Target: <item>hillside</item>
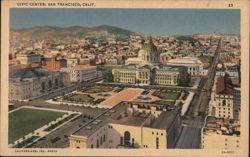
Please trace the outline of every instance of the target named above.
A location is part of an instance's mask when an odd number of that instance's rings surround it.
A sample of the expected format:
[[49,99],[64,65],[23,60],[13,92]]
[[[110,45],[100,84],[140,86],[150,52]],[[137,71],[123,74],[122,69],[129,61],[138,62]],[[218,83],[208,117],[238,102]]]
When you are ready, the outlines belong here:
[[122,36],[126,37],[135,33],[129,30],[117,27],[105,25],[100,25],[102,26],[93,27],[73,26],[69,27],[65,27],[45,26],[39,26],[30,28],[20,29],[11,29],[10,32],[10,37],[16,39],[20,38],[33,40],[50,39],[70,37],[74,38],[94,35],[97,36],[104,36],[109,35]]

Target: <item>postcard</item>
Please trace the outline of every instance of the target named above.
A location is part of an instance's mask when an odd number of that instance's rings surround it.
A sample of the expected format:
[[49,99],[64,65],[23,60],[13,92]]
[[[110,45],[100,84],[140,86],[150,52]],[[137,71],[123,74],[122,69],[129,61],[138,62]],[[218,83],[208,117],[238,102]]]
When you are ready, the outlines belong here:
[[169,1],[125,0],[65,1],[47,0],[7,1],[2,1],[1,40],[1,129],[0,156],[7,156],[248,156],[249,136],[249,6],[249,1]]

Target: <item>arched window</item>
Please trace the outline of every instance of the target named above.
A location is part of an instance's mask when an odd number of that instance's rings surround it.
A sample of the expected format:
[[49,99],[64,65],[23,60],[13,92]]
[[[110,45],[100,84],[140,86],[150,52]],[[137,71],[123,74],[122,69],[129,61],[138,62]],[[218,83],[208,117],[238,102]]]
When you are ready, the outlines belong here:
[[124,145],[130,145],[130,132],[126,131],[124,133]]

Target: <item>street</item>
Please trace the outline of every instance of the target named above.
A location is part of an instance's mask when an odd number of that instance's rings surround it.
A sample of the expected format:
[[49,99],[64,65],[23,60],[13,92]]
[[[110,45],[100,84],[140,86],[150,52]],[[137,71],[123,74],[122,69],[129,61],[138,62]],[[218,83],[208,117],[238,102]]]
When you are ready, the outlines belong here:
[[203,127],[206,114],[206,110],[209,104],[211,93],[211,88],[212,88],[215,75],[217,62],[217,58],[221,48],[221,44],[220,41],[222,40],[219,40],[218,46],[217,48],[209,70],[207,76],[203,77],[200,83],[200,90],[197,91],[191,103],[186,115],[184,116],[183,117],[182,124],[183,122],[183,128],[180,136],[176,145],[176,148],[183,148],[196,149],[200,148],[200,143],[201,139],[200,134],[201,136],[201,128]]

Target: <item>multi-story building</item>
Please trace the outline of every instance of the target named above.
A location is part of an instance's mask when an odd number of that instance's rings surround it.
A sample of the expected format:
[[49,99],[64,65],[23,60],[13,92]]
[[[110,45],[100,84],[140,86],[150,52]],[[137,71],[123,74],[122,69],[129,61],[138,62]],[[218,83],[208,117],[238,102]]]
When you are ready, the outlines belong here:
[[201,135],[201,148],[206,149],[239,149],[240,147],[240,125],[239,120],[231,119],[232,120],[227,119],[212,117],[207,117],[205,126],[202,128]]
[[30,54],[18,54],[16,55],[16,59],[20,61],[20,64],[29,65],[33,63],[40,63],[41,61],[41,55],[32,53],[28,53]]
[[175,66],[180,66],[187,67],[188,73],[189,74],[192,76],[195,76],[204,75],[204,71],[203,68],[204,64],[198,59],[195,57],[185,57],[181,58],[171,59],[165,62],[166,65]]
[[233,103],[234,117],[236,119],[240,119],[241,104],[241,88],[237,87],[234,87],[233,92]]
[[28,99],[32,97],[36,97],[41,95],[49,91],[62,87],[67,86],[69,82],[69,80],[66,74],[65,73],[44,71],[40,69],[25,69],[27,70],[22,70],[11,73],[10,72],[9,79],[9,100],[23,100]]
[[69,68],[62,68],[61,71],[68,72],[70,76],[70,81],[73,82],[83,82],[90,81],[97,78],[101,77],[102,75],[100,71],[97,71],[97,70],[96,66],[84,65],[76,65],[76,66]]
[[138,62],[140,60],[140,64],[130,64],[124,65],[123,66],[112,69],[112,73],[114,78],[114,82],[125,83],[137,84],[142,85],[158,84],[159,85],[178,85],[179,81],[180,78],[186,76],[187,73],[185,68],[181,67],[166,66],[160,63],[160,54],[157,50],[156,46],[152,43],[152,38],[150,38],[149,43],[147,43],[143,45],[143,49],[139,51],[139,59],[134,59]]
[[81,128],[75,132],[70,136],[70,148],[141,148],[158,149],[162,149],[173,148],[177,140],[181,130],[181,118],[178,109],[168,110],[166,106],[162,105],[142,103],[130,102],[121,102],[113,108],[104,113],[97,118],[92,120],[89,124]]
[[61,68],[67,67],[67,61],[66,59],[62,59],[50,58],[51,59],[46,59],[45,62],[45,67],[47,70],[54,71],[60,71]]
[[147,65],[139,67],[135,65],[127,65],[119,68],[115,68],[112,72],[114,77],[114,82],[127,83],[143,85],[148,85],[152,84],[161,85],[178,85],[180,77],[185,76],[186,72],[184,68],[179,67],[159,66],[158,67],[154,66],[154,67]]
[[215,117],[220,118],[226,118],[233,119],[234,117],[234,113],[233,94],[233,86],[230,79],[228,75],[224,75],[226,76],[221,76],[217,78],[216,86],[216,90],[214,96],[214,102],[213,106],[215,111]]

